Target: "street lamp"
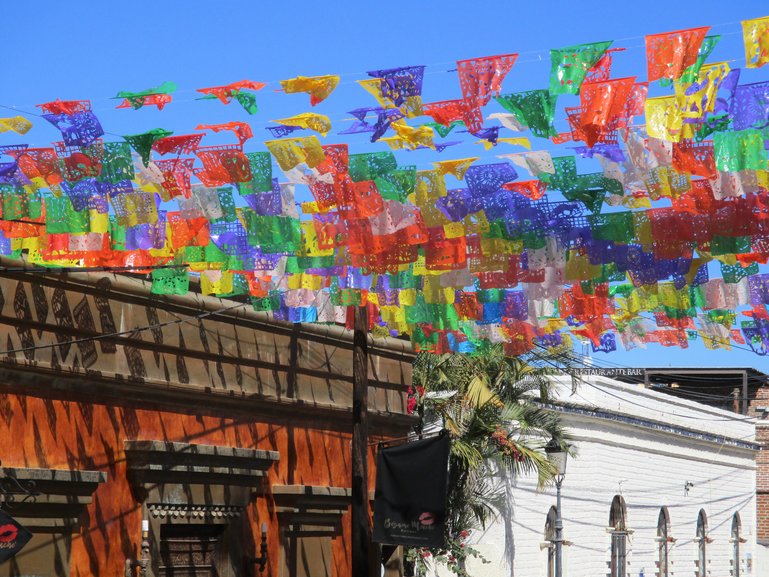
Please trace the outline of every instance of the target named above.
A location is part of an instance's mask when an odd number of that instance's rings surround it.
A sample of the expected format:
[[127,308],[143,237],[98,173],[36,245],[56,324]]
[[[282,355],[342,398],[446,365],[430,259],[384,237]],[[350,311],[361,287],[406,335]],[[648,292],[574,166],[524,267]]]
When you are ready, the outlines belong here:
[[544,448],[548,459],[556,472],[555,481],[557,492],[555,531],[554,546],[555,544],[555,577],[562,577],[562,562],[563,528],[561,512],[561,487],[565,474],[567,458],[567,453],[557,441],[553,437]]

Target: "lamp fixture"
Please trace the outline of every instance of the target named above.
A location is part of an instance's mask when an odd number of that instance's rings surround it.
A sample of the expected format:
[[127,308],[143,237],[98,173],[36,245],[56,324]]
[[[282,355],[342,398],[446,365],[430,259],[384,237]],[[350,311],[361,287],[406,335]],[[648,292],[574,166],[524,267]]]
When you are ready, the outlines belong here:
[[684,488],[684,492],[685,496],[688,496],[689,492],[694,486],[692,482],[687,480],[685,483]]
[[557,476],[562,478],[565,474],[567,458],[568,454],[554,438],[549,441],[545,447],[545,450],[548,460],[553,467]]
[[265,570],[268,559],[267,530],[267,523],[261,523],[261,536],[260,555],[259,557],[247,556],[246,560],[248,564],[257,565],[260,573]]
[[126,559],[124,569],[124,577],[134,577],[134,569],[139,568],[139,577],[145,577],[147,576],[151,558],[150,554],[149,531],[149,520],[143,519],[141,523],[141,531],[142,539],[140,547],[140,554],[138,559]]

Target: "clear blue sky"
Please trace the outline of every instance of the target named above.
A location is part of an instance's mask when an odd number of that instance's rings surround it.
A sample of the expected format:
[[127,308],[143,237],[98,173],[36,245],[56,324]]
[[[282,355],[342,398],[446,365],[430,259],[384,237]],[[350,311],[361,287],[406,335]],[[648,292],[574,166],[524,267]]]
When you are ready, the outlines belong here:
[[[356,82],[369,70],[427,64],[423,93],[425,102],[460,97],[455,60],[511,52],[520,52],[519,60],[503,84],[505,92],[547,87],[549,72],[549,49],[594,41],[615,40],[614,46],[628,49],[615,58],[615,76],[635,75],[646,79],[643,35],[703,25],[713,26],[711,33],[723,36],[710,61],[734,60],[733,67],[744,66],[740,20],[769,15],[767,0],[678,2],[654,0],[642,2],[586,2],[422,1],[389,3],[357,1],[170,1],[169,0],[8,2],[3,7],[3,61],[0,104],[34,112],[34,105],[54,99],[90,99],[106,131],[116,134],[133,134],[161,126],[180,134],[192,132],[197,124],[237,120],[250,122],[257,137],[246,147],[263,151],[267,121],[311,110],[306,96],[275,93],[279,80],[299,75],[340,74],[343,80],[334,95],[313,110],[330,116],[335,127],[324,142],[348,142],[352,153],[386,149],[384,144],[370,144],[366,135],[335,137],[335,133],[347,126],[348,110],[376,103]],[[647,350],[595,355],[597,362],[632,366],[665,365],[752,366],[769,371],[767,360],[745,351],[708,351],[697,341],[686,351],[650,345]],[[195,88],[231,83],[244,78],[271,83],[257,95],[260,111],[251,118],[235,103],[226,107],[215,101],[196,101]],[[115,110],[118,101],[110,99],[120,90],[139,91],[169,80],[179,84],[172,103],[164,109]],[[57,130],[40,119],[25,138],[0,137],[2,144],[21,141],[40,146],[60,138]],[[469,143],[445,150],[443,159],[474,155],[493,163],[495,154],[518,150],[512,148],[487,152]],[[399,152],[399,163],[428,168],[437,157],[432,151]],[[768,79],[769,71],[743,71],[742,83]],[[544,141],[532,140],[534,149],[548,147]],[[228,137],[215,136],[206,141],[213,144]],[[484,113],[498,111],[493,102]],[[563,97],[558,108],[572,104]],[[566,130],[561,116],[557,129]],[[581,171],[599,170],[586,164]]]

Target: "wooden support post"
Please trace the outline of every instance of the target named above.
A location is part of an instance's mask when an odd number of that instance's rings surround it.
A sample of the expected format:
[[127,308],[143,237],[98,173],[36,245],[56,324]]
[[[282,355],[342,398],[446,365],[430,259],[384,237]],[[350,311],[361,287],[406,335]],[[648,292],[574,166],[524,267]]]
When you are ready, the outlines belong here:
[[742,373],[742,415],[748,415],[749,401],[748,373],[745,369]]
[[355,307],[354,316],[353,357],[353,421],[352,444],[352,497],[351,512],[352,562],[352,577],[368,577],[370,571],[371,529],[369,520],[368,455],[367,407],[368,391],[368,315],[366,306]]

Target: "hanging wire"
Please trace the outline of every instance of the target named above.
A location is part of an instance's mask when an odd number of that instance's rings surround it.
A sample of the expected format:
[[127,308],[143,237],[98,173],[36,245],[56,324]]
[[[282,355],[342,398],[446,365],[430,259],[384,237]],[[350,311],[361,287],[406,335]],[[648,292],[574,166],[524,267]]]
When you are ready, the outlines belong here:
[[[650,407],[610,392],[596,384],[591,383],[578,375],[571,375],[577,377],[580,383],[591,387],[605,394],[632,405],[651,411],[659,411],[659,407]],[[680,414],[673,411],[665,411],[666,413],[676,417],[701,420],[710,421],[727,421],[750,422],[755,422],[755,419],[751,417],[728,417],[722,418],[712,417],[704,419],[700,416],[686,415]],[[539,360],[548,364],[559,371],[569,375],[569,368],[560,366],[542,356],[538,356]],[[577,356],[566,352],[566,357],[573,362],[579,363]],[[548,349],[537,343],[533,343],[545,351]]]
[[[198,320],[217,315],[250,305],[248,303],[237,303],[237,304],[189,316],[183,319],[177,319],[135,327],[130,329],[75,339],[67,341],[68,344],[75,344],[98,341],[106,339],[110,339],[155,329],[184,322],[190,319]],[[60,343],[50,343],[50,344],[30,346],[0,351],[0,356],[6,356],[14,354],[60,347]]]

